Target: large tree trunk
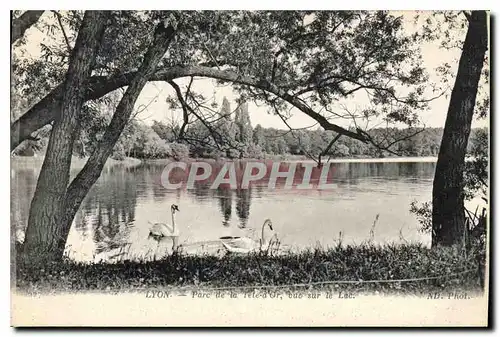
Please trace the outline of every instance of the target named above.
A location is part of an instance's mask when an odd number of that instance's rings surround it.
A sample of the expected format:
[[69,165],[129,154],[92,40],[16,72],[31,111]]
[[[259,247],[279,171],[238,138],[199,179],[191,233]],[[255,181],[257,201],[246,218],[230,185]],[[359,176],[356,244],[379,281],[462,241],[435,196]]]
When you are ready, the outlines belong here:
[[19,17],[15,19],[11,19],[11,45],[24,35],[25,31],[38,21],[44,12],[43,10],[28,10]]
[[464,194],[463,190],[465,158],[468,140],[470,132],[479,81],[488,45],[487,16],[486,11],[473,11],[469,17],[469,25],[460,60],[455,84],[452,92],[437,163],[433,185],[432,246],[443,245],[448,246],[462,242],[465,231]]
[[36,262],[55,260],[62,257],[64,246],[66,239],[61,232],[62,211],[65,204],[65,197],[69,179],[72,151],[77,129],[78,120],[84,101],[85,88],[93,67],[98,48],[104,31],[106,16],[105,12],[99,11],[86,11],[71,58],[64,85],[64,90],[60,114],[56,117],[43,164],[41,169],[33,199],[31,204],[24,246],[24,253],[25,261]]
[[142,90],[149,79],[154,73],[157,65],[167,50],[174,35],[175,30],[171,25],[166,28],[156,30],[154,41],[146,53],[143,61],[119,103],[110,123],[101,139],[87,162],[83,168],[68,187],[62,228],[64,239],[68,234],[74,217],[87,193],[99,177],[104,166],[121,134],[128,122],[137,99]]

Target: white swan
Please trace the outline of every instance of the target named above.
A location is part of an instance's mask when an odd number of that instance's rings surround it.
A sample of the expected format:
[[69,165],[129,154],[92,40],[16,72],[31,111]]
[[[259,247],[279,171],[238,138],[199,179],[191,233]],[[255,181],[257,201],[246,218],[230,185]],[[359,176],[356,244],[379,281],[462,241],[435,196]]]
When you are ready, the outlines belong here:
[[175,237],[179,236],[179,232],[176,226],[175,221],[175,212],[179,212],[178,206],[172,203],[171,208],[172,225],[165,223],[153,223],[149,222],[152,226],[149,231],[149,236],[150,236],[156,239],[161,239],[165,237]]
[[158,246],[160,241],[166,238],[172,238],[173,242],[172,250],[175,250],[177,244],[177,240],[179,236],[179,232],[175,222],[175,213],[180,211],[177,205],[173,204],[171,206],[171,211],[172,225],[165,223],[153,223],[148,221],[151,226],[148,237],[152,237],[154,239],[158,241]]
[[258,242],[248,237],[221,237],[220,239],[222,244],[228,252],[235,253],[249,253],[255,251],[261,250],[265,250],[269,245],[271,241],[266,239],[265,234],[265,228],[268,227],[272,232],[273,230],[272,223],[270,219],[266,219],[262,226],[261,234],[261,238]]

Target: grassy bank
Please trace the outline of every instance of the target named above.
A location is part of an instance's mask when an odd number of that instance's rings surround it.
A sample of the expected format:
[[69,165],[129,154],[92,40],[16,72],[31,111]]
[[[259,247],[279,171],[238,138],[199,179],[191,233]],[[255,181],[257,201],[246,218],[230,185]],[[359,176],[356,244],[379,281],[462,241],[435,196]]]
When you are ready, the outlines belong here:
[[160,261],[140,262],[125,261],[115,264],[84,264],[68,261],[47,267],[31,269],[18,265],[16,275],[18,291],[32,293],[87,291],[140,291],[148,289],[210,289],[222,287],[250,288],[268,286],[281,290],[309,289],[362,291],[366,292],[427,294],[431,291],[480,290],[480,271],[478,267],[477,256],[470,255],[466,257],[452,248],[431,249],[417,244],[379,246],[370,245],[354,246],[341,246],[330,249],[320,249],[275,256],[266,256],[257,254],[241,256],[227,255],[223,257],[183,255],[174,254]]
[[[232,159],[223,157],[217,158],[219,159],[211,158],[191,157],[182,159],[182,161],[193,162],[197,161],[212,162],[223,161],[221,162],[230,161],[260,161],[265,160],[288,161],[305,161],[310,160],[306,156],[300,155],[266,155],[261,158],[246,158],[238,159],[236,158]],[[144,159],[144,162],[148,163],[163,164],[167,164],[176,160],[169,158],[162,158],[160,159]]]

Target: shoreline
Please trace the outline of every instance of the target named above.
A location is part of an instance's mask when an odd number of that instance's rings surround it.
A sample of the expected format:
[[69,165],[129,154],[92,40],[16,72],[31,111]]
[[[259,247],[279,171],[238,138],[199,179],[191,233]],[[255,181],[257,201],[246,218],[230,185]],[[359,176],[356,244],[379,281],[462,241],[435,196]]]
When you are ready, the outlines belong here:
[[[39,156],[10,156],[10,165],[11,169],[17,168],[36,169],[40,169],[43,163],[45,156],[41,155]],[[104,168],[107,168],[115,166],[134,167],[139,165],[144,162],[138,158],[127,157],[123,160],[117,160],[110,157],[106,162]],[[88,159],[87,157],[81,158],[76,156],[72,156],[71,169],[82,169],[86,163]]]
[[[338,158],[323,162],[326,163],[333,163],[337,164],[346,163],[437,163],[437,157],[387,157],[385,158]],[[158,164],[156,165],[166,164],[177,161],[171,158],[153,159],[140,159],[131,157],[127,157],[122,160],[118,160],[111,158],[107,159],[104,169],[120,166],[127,168],[139,166],[143,164]],[[201,161],[218,163],[216,162],[238,161],[245,162],[256,161],[260,162],[271,161],[291,162],[314,163],[313,159],[305,158],[281,158],[277,157],[257,159],[252,158],[236,159],[228,159],[192,158],[190,157],[180,161],[189,162]],[[42,155],[38,156],[10,156],[10,166],[12,170],[19,169],[34,169],[39,170],[43,163],[45,157]],[[72,156],[71,170],[79,170],[83,168],[89,158],[83,158]]]
[[[389,163],[398,162],[409,163],[416,162],[414,163],[423,162],[437,162],[437,157],[387,157],[383,158],[342,158],[332,159],[328,161],[324,161],[324,163],[330,162],[331,163]],[[190,158],[185,159],[184,161],[194,162],[196,161],[215,162],[238,161],[260,161],[258,162],[273,160],[285,162],[315,162],[311,159],[307,158],[264,158],[258,159],[254,158],[232,159],[220,158],[222,159],[200,158]],[[167,164],[176,160],[165,158],[163,159],[143,159],[142,162],[148,164]]]
[[[342,158],[332,159],[328,162],[335,163],[373,163],[371,162],[378,163],[406,162],[408,163],[415,162],[437,162],[437,157],[386,157],[384,158]],[[305,160],[308,161],[313,161],[311,160]]]

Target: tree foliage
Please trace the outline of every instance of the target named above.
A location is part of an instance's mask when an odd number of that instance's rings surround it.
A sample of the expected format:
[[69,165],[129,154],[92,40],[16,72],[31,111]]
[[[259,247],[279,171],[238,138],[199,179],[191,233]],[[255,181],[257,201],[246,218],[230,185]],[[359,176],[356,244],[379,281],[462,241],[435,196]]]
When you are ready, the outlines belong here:
[[[294,107],[317,121],[324,129],[334,131],[365,142],[371,142],[357,122],[369,118],[382,118],[392,123],[397,122],[415,126],[418,122],[418,110],[426,108],[431,97],[427,75],[422,67],[417,33],[405,33],[403,16],[384,11],[371,12],[361,11],[252,11],[191,11],[176,13],[182,26],[152,79],[172,80],[179,77],[200,76],[216,79],[224,83],[231,82],[244,101],[262,101],[271,106],[274,113],[287,118],[290,107]],[[37,26],[56,42],[42,45],[42,58],[25,57],[14,62],[13,69],[24,91],[31,93],[35,104],[13,126],[13,135],[12,148],[40,127],[50,122],[58,108],[52,104],[60,95],[58,87],[67,68],[68,55],[83,15],[78,10],[53,14],[61,20],[42,20]],[[171,11],[110,11],[110,17],[94,70],[93,85],[87,99],[94,100],[129,83],[130,74],[137,69],[140,59],[151,39],[154,23],[171,15]],[[355,116],[349,116],[355,129],[351,131],[332,123],[331,119],[343,115],[336,104],[337,100],[353,98],[364,94],[372,103]],[[193,110],[206,109],[195,104],[188,89],[183,95],[187,97],[185,107],[189,118],[203,119],[203,115],[194,116]]]

